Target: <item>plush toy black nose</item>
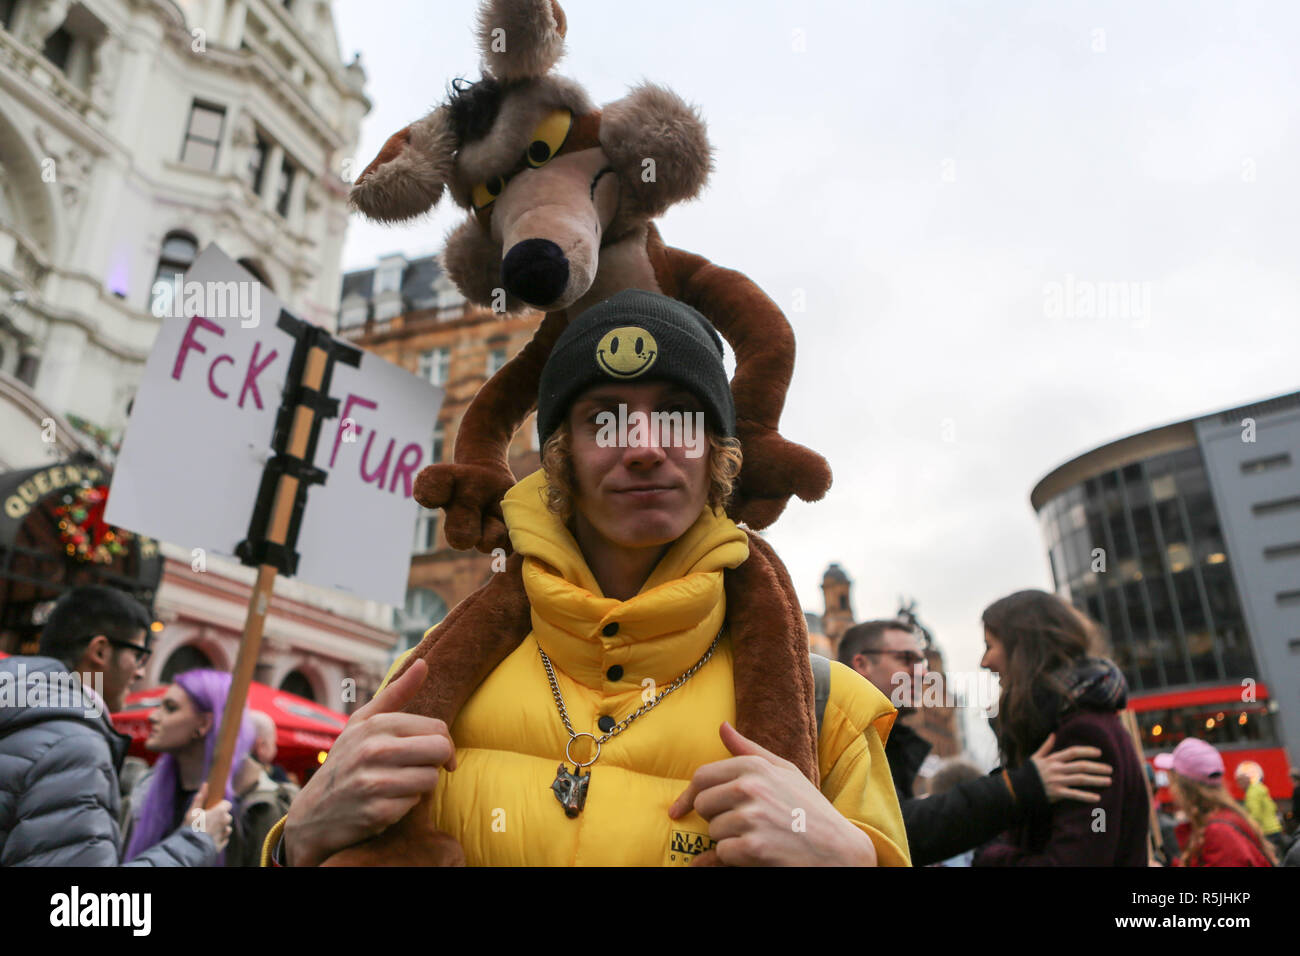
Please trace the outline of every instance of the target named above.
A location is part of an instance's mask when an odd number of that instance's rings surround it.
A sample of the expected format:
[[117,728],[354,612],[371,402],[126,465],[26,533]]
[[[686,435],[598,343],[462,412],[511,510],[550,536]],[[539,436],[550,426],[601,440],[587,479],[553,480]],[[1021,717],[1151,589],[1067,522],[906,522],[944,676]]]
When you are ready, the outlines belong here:
[[559,298],[567,285],[569,274],[569,264],[560,247],[549,239],[531,238],[519,242],[513,246],[503,259],[501,271],[503,285],[513,295],[536,307],[545,307]]

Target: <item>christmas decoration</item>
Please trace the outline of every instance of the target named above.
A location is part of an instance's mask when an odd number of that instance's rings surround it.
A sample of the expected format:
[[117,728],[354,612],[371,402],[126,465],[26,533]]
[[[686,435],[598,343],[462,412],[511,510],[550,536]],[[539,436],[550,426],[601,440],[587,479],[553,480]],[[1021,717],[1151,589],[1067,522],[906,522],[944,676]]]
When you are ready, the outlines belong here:
[[124,552],[132,537],[131,533],[114,527],[102,521],[108,494],[107,485],[80,487],[63,495],[63,503],[54,510],[59,519],[59,530],[67,554],[81,561],[108,564]]

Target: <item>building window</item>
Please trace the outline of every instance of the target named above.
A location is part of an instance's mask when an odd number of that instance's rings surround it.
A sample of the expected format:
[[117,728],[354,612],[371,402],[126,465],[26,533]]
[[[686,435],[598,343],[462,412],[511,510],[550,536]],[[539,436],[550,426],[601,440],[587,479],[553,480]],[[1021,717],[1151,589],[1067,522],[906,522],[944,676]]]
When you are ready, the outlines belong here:
[[445,428],[443,422],[440,420],[436,423],[433,435],[431,453],[431,463],[438,463],[443,460],[445,441]]
[[255,279],[269,290],[274,292],[274,287],[267,278],[263,269],[258,266],[256,262],[248,258],[240,258],[237,264],[253,275]]
[[176,674],[195,669],[209,669],[213,667],[213,663],[208,655],[199,648],[193,645],[182,645],[171,654],[164,666],[159,678],[162,683],[170,683]]
[[1256,503],[1252,507],[1252,513],[1257,516],[1270,515],[1293,510],[1300,510],[1300,496]]
[[288,218],[291,193],[296,170],[291,162],[286,157],[283,162],[280,179],[277,189],[276,209],[281,217]]
[[270,150],[270,142],[258,132],[251,155],[247,172],[249,184],[254,193],[260,195],[262,191],[265,169]]
[[449,379],[450,353],[450,348],[438,348],[423,353],[420,358],[419,369],[420,376],[427,379],[431,384],[441,387],[445,385]]
[[15,374],[16,379],[34,389],[40,362],[39,356],[32,353],[25,353],[20,356]]
[[162,292],[156,288],[159,283],[172,284],[174,276],[182,275],[189,269],[197,255],[197,241],[187,233],[174,232],[168,234],[163,241],[157,270],[151,290],[154,290],[150,305],[151,313],[157,315],[160,311],[153,306],[160,295],[167,296],[166,302],[171,302],[171,292]]
[[507,358],[507,350],[504,348],[494,348],[488,353],[487,374],[489,378],[494,375],[506,364]]
[[1291,462],[1291,457],[1289,453],[1283,453],[1241,462],[1240,469],[1243,474],[1256,474],[1272,470],[1277,468],[1289,466]]
[[394,658],[418,645],[429,628],[439,623],[448,613],[446,602],[434,591],[423,588],[413,588],[408,591],[406,606],[398,612],[398,624],[396,628],[402,636],[401,642],[395,649]]
[[182,152],[181,159],[185,164],[210,171],[215,169],[218,151],[225,114],[223,107],[202,103],[196,100],[192,106]]
[[45,40],[43,55],[62,72],[66,72],[67,65],[74,41],[74,37],[65,26],[61,26]]
[[426,553],[435,550],[438,517],[439,513],[437,510],[426,509],[422,508],[417,518],[413,554]]
[[377,296],[387,293],[401,292],[402,278],[403,272],[407,264],[406,260],[399,255],[390,257],[385,257],[375,271],[373,295]]
[[315,692],[309,680],[301,671],[295,670],[286,675],[280,686],[280,690],[306,699],[315,702]]

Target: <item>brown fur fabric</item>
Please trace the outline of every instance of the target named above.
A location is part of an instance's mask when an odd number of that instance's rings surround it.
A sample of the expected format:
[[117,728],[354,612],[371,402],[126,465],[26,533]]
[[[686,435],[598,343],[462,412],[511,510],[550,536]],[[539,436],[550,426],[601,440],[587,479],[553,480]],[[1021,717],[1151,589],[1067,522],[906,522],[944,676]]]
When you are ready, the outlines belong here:
[[[806,624],[789,574],[768,544],[750,531],[750,556],[740,567],[724,572],[728,622],[733,648],[737,730],[760,745],[794,763],[814,785],[819,785],[813,679],[809,660]],[[455,608],[409,657],[406,666],[422,656],[429,664],[429,677],[406,711],[441,718],[451,727],[459,710],[489,672],[520,644],[531,629],[530,611],[521,578],[522,557],[514,554],[502,572]],[[429,825],[431,797],[425,796],[408,815],[378,837],[335,854],[324,866],[392,865],[463,865],[465,858],[455,838]],[[698,865],[717,863],[715,854]]]
[[[472,303],[487,308],[493,308],[498,288],[504,292],[500,275],[501,245],[490,237],[472,216],[448,233],[440,259],[442,267],[460,292]],[[505,292],[502,313],[509,314],[520,312],[527,308],[526,303]]]
[[498,79],[510,80],[544,75],[562,56],[567,25],[565,15],[555,0],[492,0],[480,9],[478,17],[478,38],[484,66]]
[[378,156],[359,176],[349,195],[349,201],[355,208],[374,220],[393,223],[404,221],[427,212],[441,197],[445,184],[454,173],[454,157],[457,146],[455,135],[449,124],[447,109],[442,107],[390,137]]
[[[603,108],[600,131],[601,146],[620,176],[622,206],[619,217],[610,227],[610,233],[616,235],[631,225],[661,215],[675,203],[693,199],[703,190],[714,167],[712,147],[708,140],[706,126],[697,109],[690,106],[671,90],[651,83],[643,83],[631,89],[627,96]],[[654,160],[654,180],[648,182],[643,179],[646,159]]]

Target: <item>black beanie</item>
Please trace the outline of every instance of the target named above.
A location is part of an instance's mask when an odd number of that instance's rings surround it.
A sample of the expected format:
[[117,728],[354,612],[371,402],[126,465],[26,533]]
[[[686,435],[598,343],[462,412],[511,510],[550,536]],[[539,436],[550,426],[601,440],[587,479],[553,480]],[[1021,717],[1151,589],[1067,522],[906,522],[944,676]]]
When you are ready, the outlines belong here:
[[713,326],[699,312],[681,301],[645,290],[627,288],[586,310],[565,328],[552,349],[541,374],[537,407],[537,424],[541,447],[561,423],[575,397],[594,384],[615,381],[666,380],[686,389],[702,402],[711,428],[721,437],[734,437],[736,428],[734,403],[724,367],[722,342]]

